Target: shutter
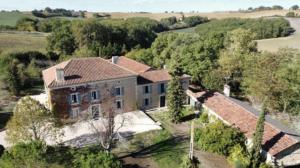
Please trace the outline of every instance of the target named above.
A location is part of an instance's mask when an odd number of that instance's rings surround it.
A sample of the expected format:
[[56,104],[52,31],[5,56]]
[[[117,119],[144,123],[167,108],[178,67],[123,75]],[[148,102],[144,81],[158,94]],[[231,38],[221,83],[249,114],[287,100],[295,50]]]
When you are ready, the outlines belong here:
[[152,107],[152,98],[150,96],[149,101],[149,107]]
[[92,97],[92,92],[88,92],[87,95],[89,103],[90,101],[91,103]]
[[97,90],[97,99],[101,100],[100,99],[101,97],[100,93],[100,90]]
[[67,98],[68,103],[70,106],[71,102],[71,95],[68,95]]
[[78,102],[80,105],[81,101],[81,97],[80,93],[77,94],[78,98]]
[[151,95],[152,91],[152,85],[149,85],[149,92]]
[[157,84],[157,93],[160,94],[161,94],[160,84]]
[[121,95],[124,95],[124,87],[121,87]]

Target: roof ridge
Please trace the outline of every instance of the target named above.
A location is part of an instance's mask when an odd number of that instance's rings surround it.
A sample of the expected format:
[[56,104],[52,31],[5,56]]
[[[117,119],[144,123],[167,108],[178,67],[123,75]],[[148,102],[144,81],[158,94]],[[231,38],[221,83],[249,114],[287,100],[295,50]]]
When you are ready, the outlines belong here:
[[[225,96],[225,100],[230,103],[236,106],[238,106],[242,108],[252,115],[253,116],[258,120],[259,118],[259,116],[257,116],[247,109],[241,105],[237,103],[236,103],[233,101],[229,99],[229,98],[222,94],[218,92],[217,92],[218,94],[223,96],[224,98]],[[276,130],[284,133],[288,136],[294,140],[296,140],[298,142],[300,141],[295,138],[284,132],[279,128],[275,126],[271,123],[266,120],[265,119],[265,124],[267,124],[271,127]],[[248,106],[254,109],[255,110],[257,110],[252,107],[253,106]],[[266,116],[267,118],[267,115]]]
[[[139,74],[126,68],[117,64],[113,63],[109,60],[108,60],[101,58],[102,59],[107,62],[122,69],[129,72],[134,74],[137,75]],[[99,58],[100,58],[100,57],[99,56]]]

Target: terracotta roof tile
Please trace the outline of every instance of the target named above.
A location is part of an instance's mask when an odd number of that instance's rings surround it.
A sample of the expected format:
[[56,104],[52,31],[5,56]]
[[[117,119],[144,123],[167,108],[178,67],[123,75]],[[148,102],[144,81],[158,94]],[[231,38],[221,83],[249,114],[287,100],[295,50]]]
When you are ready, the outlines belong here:
[[[79,58],[68,60],[70,61],[63,62],[55,66],[49,68],[43,71],[43,78],[45,83],[49,88],[83,83],[90,82],[105,80],[125,77],[136,76],[136,74],[128,70],[101,58],[97,58]],[[65,80],[62,82],[57,82],[55,79],[56,68],[62,68],[64,71]]]
[[[236,102],[231,98],[229,98],[217,92],[213,93],[207,93],[200,92],[199,94],[195,93],[193,95],[199,96],[203,96],[197,98],[204,103],[204,105],[216,113],[220,117],[225,121],[234,126],[238,128],[244,133],[247,138],[251,138],[254,132],[256,127],[256,123],[258,119],[257,115],[256,115],[241,105]],[[278,128],[266,120],[264,128],[265,127],[263,138],[263,149],[269,153],[273,156],[294,145],[299,142],[297,139],[290,135],[286,132]]]
[[153,68],[150,67],[150,66],[143,64],[132,59],[128,58],[124,56],[122,56],[118,58],[117,63],[118,65],[123,67],[138,74],[145,72]]

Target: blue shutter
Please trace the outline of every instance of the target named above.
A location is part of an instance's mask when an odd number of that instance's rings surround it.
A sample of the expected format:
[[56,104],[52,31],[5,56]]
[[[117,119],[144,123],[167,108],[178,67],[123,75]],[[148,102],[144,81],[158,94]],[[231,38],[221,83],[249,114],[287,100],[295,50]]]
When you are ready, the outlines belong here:
[[157,84],[157,93],[160,94],[161,94],[160,84]]
[[88,95],[88,101],[91,102],[92,98],[92,92],[88,92],[87,97]]
[[80,105],[81,101],[81,97],[80,93],[77,94],[78,98],[78,102]]
[[124,87],[121,87],[121,95],[124,95]]
[[152,85],[149,85],[149,92],[151,95],[152,91]]
[[100,95],[100,90],[97,90],[97,97],[100,101],[101,96]]
[[68,103],[70,106],[71,102],[71,95],[68,95],[67,98]]

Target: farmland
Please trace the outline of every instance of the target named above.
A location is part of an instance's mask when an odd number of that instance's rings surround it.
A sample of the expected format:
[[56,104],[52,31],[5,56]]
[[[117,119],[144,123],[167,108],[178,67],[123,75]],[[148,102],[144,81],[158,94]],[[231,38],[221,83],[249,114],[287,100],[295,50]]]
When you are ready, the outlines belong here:
[[288,37],[278,38],[268,39],[260,40],[256,41],[258,42],[258,49],[272,52],[276,52],[279,48],[284,48],[286,47],[300,49],[300,19],[298,18],[286,18],[290,21],[291,25],[296,31],[294,34]]
[[28,32],[21,32],[10,31],[6,32],[0,32],[0,51],[5,52],[3,53],[14,51],[32,51],[34,50],[44,52],[46,47],[46,36],[49,34],[44,33],[40,33],[36,32],[32,33]]
[[0,25],[2,25],[15,26],[16,22],[21,18],[25,17],[29,17],[34,18],[34,16],[33,16],[28,12],[0,12]]

